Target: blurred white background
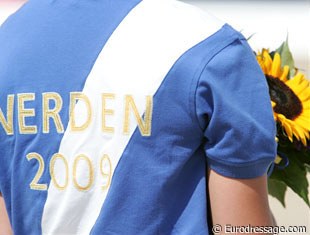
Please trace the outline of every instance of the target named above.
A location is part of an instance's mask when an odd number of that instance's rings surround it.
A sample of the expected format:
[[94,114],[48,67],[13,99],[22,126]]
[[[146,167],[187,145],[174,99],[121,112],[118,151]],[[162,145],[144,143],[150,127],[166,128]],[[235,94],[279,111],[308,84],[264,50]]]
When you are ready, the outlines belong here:
[[290,49],[291,47],[296,64],[296,66],[305,72],[309,79],[310,71],[310,29],[309,25],[310,19],[310,0],[297,0],[287,1],[275,0],[220,0],[182,0],[195,5],[213,14],[219,18],[230,24],[236,29],[243,32],[242,33],[247,37],[254,34],[249,43],[255,51],[264,47],[273,50],[278,48],[288,34]]
[[[236,29],[242,32],[246,37],[255,34],[249,42],[255,52],[263,47],[273,50],[279,47],[281,43],[285,40],[287,35],[289,36],[289,44],[295,60],[296,66],[301,70],[310,78],[310,28],[309,24],[310,20],[310,0],[281,1],[255,0],[241,0],[237,1],[221,0],[182,0],[195,5],[206,11],[210,12],[231,25]],[[288,190],[286,200],[287,208],[284,209],[278,201],[270,197],[271,208],[276,218],[278,225],[306,225],[308,233],[310,235],[310,211],[306,204],[290,190]],[[23,2],[10,0],[0,1],[0,24],[13,12],[21,6]]]

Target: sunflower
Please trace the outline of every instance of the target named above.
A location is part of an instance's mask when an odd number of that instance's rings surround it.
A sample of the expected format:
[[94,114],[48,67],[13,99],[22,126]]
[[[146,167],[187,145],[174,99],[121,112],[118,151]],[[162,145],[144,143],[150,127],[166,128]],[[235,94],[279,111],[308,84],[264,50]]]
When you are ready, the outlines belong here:
[[281,66],[281,58],[279,53],[274,53],[273,58],[271,56],[268,50],[263,49],[261,53],[259,52],[257,56],[257,60],[261,67],[265,75],[269,88],[269,92],[271,99],[275,121],[281,124],[284,129],[287,136],[292,143],[293,141],[293,137],[302,142],[304,146],[307,146],[307,139],[309,139],[310,125],[310,83],[301,73],[297,73],[291,78],[289,78],[290,66]]

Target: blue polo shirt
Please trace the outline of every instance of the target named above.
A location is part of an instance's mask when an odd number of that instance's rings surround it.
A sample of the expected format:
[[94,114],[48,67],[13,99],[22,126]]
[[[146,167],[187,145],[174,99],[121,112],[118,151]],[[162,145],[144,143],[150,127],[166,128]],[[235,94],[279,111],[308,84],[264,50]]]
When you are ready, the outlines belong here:
[[223,176],[235,178],[252,178],[264,175],[276,154],[275,128],[266,81],[245,38],[231,27],[211,15],[184,3],[172,0],[90,0],[30,0],[2,25],[0,31],[0,191],[5,200],[11,223],[15,234],[44,234],[71,235],[75,234],[132,235],[174,234],[189,235],[208,234],[206,169],[209,167]]

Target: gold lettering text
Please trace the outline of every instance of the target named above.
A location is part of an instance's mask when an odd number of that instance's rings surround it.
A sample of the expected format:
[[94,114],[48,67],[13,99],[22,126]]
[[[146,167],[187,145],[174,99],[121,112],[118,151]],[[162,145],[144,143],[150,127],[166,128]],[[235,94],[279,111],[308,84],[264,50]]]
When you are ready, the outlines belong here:
[[112,109],[107,109],[106,106],[106,99],[115,99],[115,95],[110,93],[105,93],[103,94],[102,95],[102,130],[103,132],[114,133],[114,128],[106,125],[106,115],[114,115],[114,110]]
[[19,128],[19,132],[22,134],[36,134],[37,132],[37,126],[26,126],[25,122],[25,118],[28,117],[34,117],[35,115],[35,110],[33,109],[26,109],[25,106],[25,102],[35,100],[35,94],[33,93],[21,93],[23,94],[18,94],[18,114]]
[[111,182],[112,172],[112,164],[110,159],[108,155],[106,154],[104,154],[100,161],[100,170],[101,174],[103,177],[105,181],[105,183],[102,187],[103,190],[107,190],[109,187]]
[[[70,94],[70,126],[72,131],[82,131],[86,129],[89,125],[91,121],[92,112],[91,105],[89,98],[84,94],[79,92],[73,92],[71,93]],[[87,116],[86,121],[78,126],[77,127],[75,116],[75,112],[76,103],[77,101],[81,102],[83,101],[86,106],[87,112]]]
[[8,95],[7,98],[7,118],[5,119],[4,115],[0,107],[0,122],[2,125],[7,134],[8,135],[12,135],[14,134],[13,125],[13,120],[14,102],[14,95]]
[[139,113],[133,98],[131,95],[126,95],[125,98],[125,113],[123,129],[124,134],[129,134],[130,132],[130,110],[132,110],[138,125],[140,132],[142,136],[150,136],[151,134],[152,115],[153,107],[153,103],[152,96],[146,96],[146,107],[144,115],[144,121],[142,118]]
[[45,166],[43,157],[40,154],[36,153],[32,152],[34,153],[28,153],[26,157],[28,161],[32,160],[33,159],[37,160],[39,164],[39,167],[35,176],[29,185],[31,189],[35,190],[46,191],[47,189],[47,184],[42,184],[38,183],[40,179],[41,178],[44,171]]
[[[83,191],[88,191],[92,186],[94,182],[94,171],[92,163],[90,159],[86,156],[82,154],[78,155],[80,156],[77,156],[74,162],[73,169],[73,181],[74,185],[78,190]],[[78,164],[81,160],[85,160],[83,161],[86,162],[89,168],[89,180],[87,185],[83,186],[80,185],[77,180],[77,168]]]
[[[62,100],[61,96],[58,93],[52,92],[48,93],[43,93],[43,133],[49,133],[50,129],[49,121],[50,117],[54,122],[58,133],[63,133],[64,129],[59,113],[62,107]],[[54,100],[55,105],[53,109],[50,109],[49,106],[50,100]]]
[[[54,154],[50,161],[50,165],[49,169],[50,171],[51,179],[55,187],[59,190],[64,190],[67,188],[69,181],[69,170],[68,163],[64,156],[62,154],[58,153],[57,153],[55,154]],[[65,181],[63,185],[61,185],[57,182],[55,174],[55,166],[57,159],[61,160],[63,163],[65,167]]]

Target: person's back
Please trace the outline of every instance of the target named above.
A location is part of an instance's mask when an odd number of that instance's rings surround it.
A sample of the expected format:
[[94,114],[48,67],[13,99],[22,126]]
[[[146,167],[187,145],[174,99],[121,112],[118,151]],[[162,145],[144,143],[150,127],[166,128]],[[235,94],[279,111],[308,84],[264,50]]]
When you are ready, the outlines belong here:
[[[207,209],[206,171],[208,167],[226,177],[239,178],[254,178],[264,175],[275,154],[274,135],[274,125],[265,82],[245,39],[228,25],[184,3],[164,0],[68,1],[53,1],[31,0],[0,28],[0,191],[5,199],[14,234],[115,234],[208,234]],[[257,107],[253,107],[253,101],[264,99]]]

